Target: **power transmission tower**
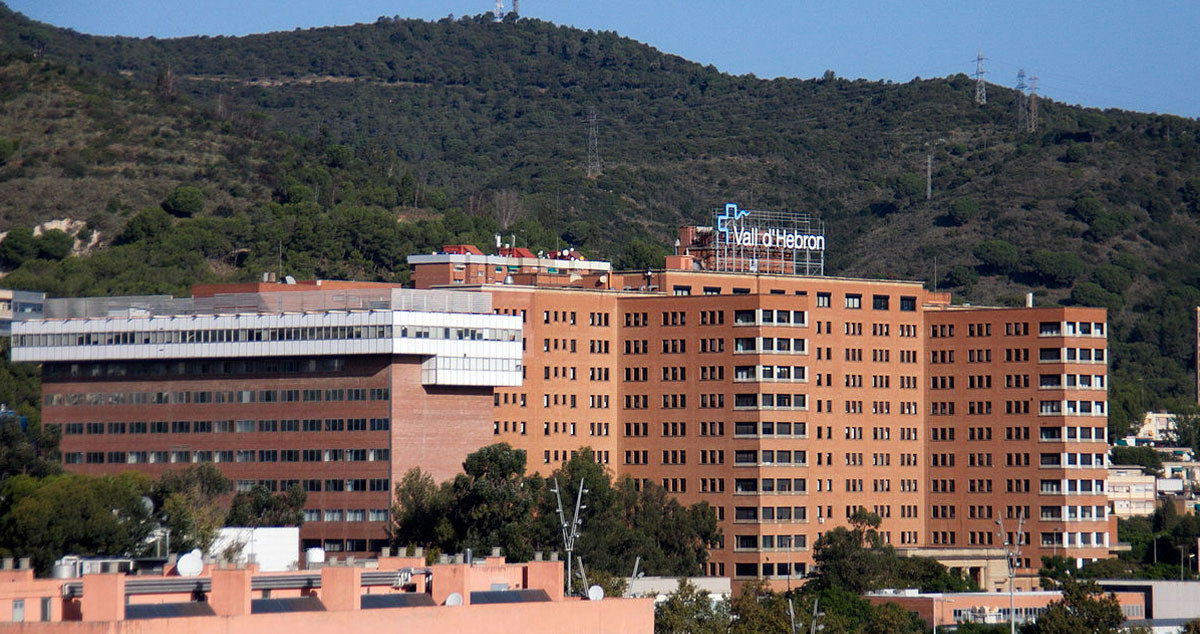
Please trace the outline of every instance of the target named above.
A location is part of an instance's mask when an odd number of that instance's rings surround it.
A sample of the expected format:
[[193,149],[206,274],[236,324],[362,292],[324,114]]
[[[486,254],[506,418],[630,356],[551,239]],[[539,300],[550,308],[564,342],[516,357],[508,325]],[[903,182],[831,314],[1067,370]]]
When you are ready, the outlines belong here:
[[977,64],[975,74],[976,83],[975,100],[978,105],[982,105],[987,103],[986,86],[984,79],[985,72],[983,64],[986,58],[982,54],[981,50],[977,56],[976,60]]
[[588,122],[589,128],[586,175],[590,178],[594,178],[600,175],[601,171],[600,157],[598,151],[598,128],[597,117],[594,106],[589,109]]
[[1038,125],[1038,106],[1037,85],[1038,77],[1033,75],[1030,79],[1029,94],[1029,111],[1027,127],[1029,132],[1036,132]]
[[1025,90],[1027,89],[1025,71],[1021,68],[1017,75],[1017,80],[1016,89],[1018,93],[1017,99],[1018,122],[1017,127],[1019,132],[1023,132],[1027,131],[1027,110]]

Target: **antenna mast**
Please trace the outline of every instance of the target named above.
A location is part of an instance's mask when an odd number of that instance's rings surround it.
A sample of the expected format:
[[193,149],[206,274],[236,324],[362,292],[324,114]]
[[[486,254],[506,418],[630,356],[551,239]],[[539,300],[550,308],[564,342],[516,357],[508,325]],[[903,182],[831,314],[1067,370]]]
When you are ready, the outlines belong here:
[[582,495],[588,491],[584,487],[584,482],[581,477],[573,515],[571,522],[567,522],[562,502],[558,480],[554,477],[554,487],[552,491],[556,497],[557,509],[560,520],[560,525],[562,532],[567,563],[567,596],[572,595],[572,557],[575,542],[579,535],[579,530],[582,523],[581,510],[587,507],[581,504]]
[[987,104],[986,85],[984,78],[985,73],[984,64],[985,58],[980,49],[976,59],[977,64],[975,74],[976,83],[975,98],[975,102],[979,105]]
[[494,12],[494,17],[496,22],[501,22],[504,18],[504,5],[503,0],[496,0]]
[[598,150],[598,126],[595,108],[591,107],[589,110],[588,121],[589,131],[586,175],[590,178],[594,178],[600,175],[601,171],[600,160]]

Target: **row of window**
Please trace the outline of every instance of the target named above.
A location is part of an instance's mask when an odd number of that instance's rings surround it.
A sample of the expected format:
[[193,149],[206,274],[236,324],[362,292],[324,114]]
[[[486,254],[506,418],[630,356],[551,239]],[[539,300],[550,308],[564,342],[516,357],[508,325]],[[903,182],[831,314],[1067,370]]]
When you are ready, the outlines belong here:
[[303,509],[303,515],[305,523],[318,522],[386,522],[390,520],[388,509]]
[[[845,309],[857,310],[862,308],[863,294],[847,293],[843,296]],[[871,309],[884,311],[890,310],[890,296],[876,294],[871,296]],[[915,296],[899,296],[899,310],[907,312],[916,311],[917,307],[916,303],[917,299]],[[816,307],[825,308],[831,307],[832,299],[831,293],[819,291],[816,295]]]
[[203,404],[288,403],[390,401],[390,388],[351,388],[344,389],[237,390],[229,391],[189,391],[65,393],[47,394],[42,401],[45,406],[159,405]]
[[389,431],[391,419],[385,418],[325,419],[243,420],[197,421],[145,421],[123,422],[74,422],[61,424],[64,435],[137,434],[226,433],[322,432]]
[[277,449],[201,450],[78,452],[66,452],[62,454],[64,464],[175,464],[208,463],[352,462],[389,461],[390,450],[386,448],[365,449]]
[[43,365],[43,373],[46,378],[113,377],[138,376],[218,376],[316,374],[339,373],[345,370],[345,359],[336,357],[320,357],[312,359],[265,359],[162,361],[142,361],[75,363],[48,363]]
[[[56,347],[79,346],[245,343],[291,341],[323,341],[377,339],[389,339],[393,337],[393,325],[369,325],[365,326],[337,326],[207,329],[126,331],[15,335],[14,347]],[[416,326],[401,326],[397,335],[402,338],[517,342],[522,331],[513,329]]]

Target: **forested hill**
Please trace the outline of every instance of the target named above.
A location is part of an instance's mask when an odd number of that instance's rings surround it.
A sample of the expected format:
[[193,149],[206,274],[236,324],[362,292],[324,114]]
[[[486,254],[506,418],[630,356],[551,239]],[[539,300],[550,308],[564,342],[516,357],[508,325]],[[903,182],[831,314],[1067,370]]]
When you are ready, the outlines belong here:
[[[349,274],[396,280],[405,265],[391,249],[422,248],[443,238],[483,239],[499,229],[538,249],[564,242],[625,265],[641,265],[670,244],[676,224],[706,221],[713,208],[728,200],[755,207],[814,211],[825,220],[830,234],[830,273],[934,280],[971,302],[1015,303],[1026,290],[1036,290],[1040,302],[1100,304],[1113,309],[1117,403],[1129,410],[1187,394],[1193,354],[1190,307],[1200,303],[1200,123],[1185,118],[1073,107],[1042,98],[1036,132],[1018,130],[1019,93],[991,84],[986,106],[974,104],[974,83],[962,75],[897,84],[838,78],[761,80],[752,76],[731,76],[608,32],[583,31],[513,16],[498,24],[483,16],[428,22],[385,18],[366,24],[237,37],[199,37],[168,40],[96,37],[40,24],[0,8],[0,46],[11,53],[116,79],[153,102],[220,130],[230,119],[264,131],[281,160],[249,161],[244,186],[229,194],[238,164],[224,151],[209,157],[208,165],[226,175],[215,181],[201,168],[174,184],[202,189],[205,201],[190,218],[124,237],[128,252],[162,249],[182,230],[202,245],[177,281],[193,276],[253,277],[269,260],[260,229],[270,229],[285,269],[298,275]],[[28,262],[7,281],[76,292],[102,292],[63,273],[92,265]],[[87,178],[104,166],[104,155],[93,153],[71,164],[73,172],[41,173],[41,178]],[[588,115],[595,111],[602,174],[587,178]],[[23,137],[0,170],[0,182],[23,179]],[[26,217],[6,200],[0,200],[0,228]],[[926,157],[933,161],[933,198],[925,201]],[[43,148],[43,168],[68,148]],[[105,210],[77,209],[74,217],[87,220]],[[386,228],[388,217],[417,220]],[[215,255],[224,248],[248,257]]]

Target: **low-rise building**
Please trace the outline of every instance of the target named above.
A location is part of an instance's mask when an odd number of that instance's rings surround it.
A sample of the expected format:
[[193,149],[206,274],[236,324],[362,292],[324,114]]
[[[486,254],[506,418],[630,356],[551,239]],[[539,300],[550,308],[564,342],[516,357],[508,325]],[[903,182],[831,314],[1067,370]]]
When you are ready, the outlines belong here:
[[1119,518],[1152,515],[1156,507],[1156,476],[1145,473],[1140,467],[1123,467],[1115,466],[1110,469],[1106,487],[1110,502],[1111,513]]
[[343,634],[349,631],[390,632],[492,632],[516,634],[629,632],[648,633],[653,630],[653,599],[613,597],[599,601],[562,595],[563,563],[549,560],[510,565],[501,557],[490,557],[469,563],[425,565],[424,557],[383,557],[367,562],[348,562],[312,570],[260,574],[256,566],[206,566],[195,576],[180,576],[173,566],[162,576],[130,576],[123,573],[87,574],[80,578],[36,578],[26,562],[14,570],[11,558],[0,572],[0,620],[9,624],[8,631],[44,634],[196,634],[221,631],[230,634],[255,634],[266,631],[284,631],[294,634]]

